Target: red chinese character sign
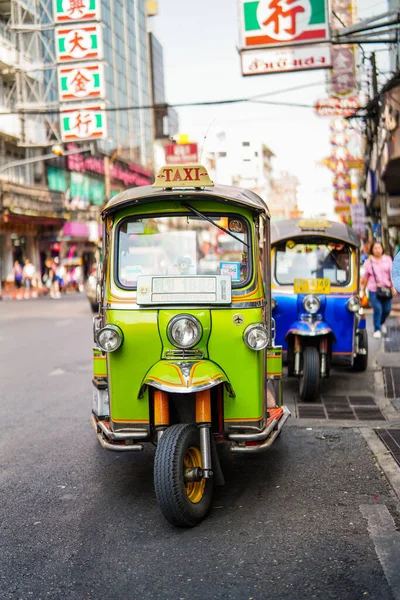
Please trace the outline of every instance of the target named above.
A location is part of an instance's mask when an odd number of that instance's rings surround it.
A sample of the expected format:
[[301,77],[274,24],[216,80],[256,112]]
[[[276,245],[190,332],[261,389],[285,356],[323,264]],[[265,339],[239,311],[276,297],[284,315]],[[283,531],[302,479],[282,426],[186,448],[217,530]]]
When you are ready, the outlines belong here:
[[99,23],[94,23],[89,25],[77,27],[60,27],[55,30],[55,44],[57,56],[57,62],[62,63],[73,61],[77,61],[89,59],[103,59],[102,29]]
[[54,22],[58,24],[63,23],[67,23],[79,21],[100,20],[100,0],[54,0],[53,5]]
[[239,5],[241,21],[241,49],[247,49],[257,47],[268,47],[303,44],[310,42],[323,42],[329,40],[328,11],[327,0],[239,0]]
[[181,164],[198,163],[198,148],[197,143],[188,143],[186,144],[168,144],[166,147],[166,163],[174,165]]
[[100,63],[84,63],[75,65],[58,67],[59,95],[60,101],[64,102],[77,100],[103,98],[105,94],[104,66]]
[[70,109],[64,108],[61,113],[61,129],[62,139],[64,142],[103,138],[107,136],[106,121],[105,117],[104,104],[92,105],[75,106]]

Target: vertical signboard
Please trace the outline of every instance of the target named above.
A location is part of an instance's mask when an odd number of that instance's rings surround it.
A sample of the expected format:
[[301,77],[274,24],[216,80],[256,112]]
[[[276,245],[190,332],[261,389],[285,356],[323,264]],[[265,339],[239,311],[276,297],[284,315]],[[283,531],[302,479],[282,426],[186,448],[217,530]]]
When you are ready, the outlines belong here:
[[100,103],[97,105],[76,105],[66,108],[62,108],[61,113],[61,133],[63,142],[72,142],[81,140],[96,139],[107,137],[107,129],[104,108],[104,104]]
[[[355,45],[336,45],[332,47],[332,69],[330,87],[330,92],[335,96],[343,97],[355,95],[357,91]],[[332,11],[331,26],[332,30],[337,30],[353,24],[354,8],[352,0],[332,0]]]
[[58,27],[55,31],[55,44],[57,59],[57,63],[64,63],[72,61],[91,60],[101,60],[103,56],[102,26],[98,23],[94,23],[75,27]]
[[53,12],[55,24],[62,24],[76,22],[100,20],[100,8],[101,0],[53,0]]

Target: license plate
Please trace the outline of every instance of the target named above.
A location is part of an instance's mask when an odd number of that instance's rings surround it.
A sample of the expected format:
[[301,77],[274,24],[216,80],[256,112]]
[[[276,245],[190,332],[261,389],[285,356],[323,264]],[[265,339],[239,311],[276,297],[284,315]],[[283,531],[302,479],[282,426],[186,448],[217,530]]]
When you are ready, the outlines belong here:
[[98,416],[109,416],[109,404],[108,389],[97,389],[94,385],[93,390],[93,412]]
[[294,279],[294,292],[298,294],[314,293],[317,294],[329,294],[331,285],[329,279]]

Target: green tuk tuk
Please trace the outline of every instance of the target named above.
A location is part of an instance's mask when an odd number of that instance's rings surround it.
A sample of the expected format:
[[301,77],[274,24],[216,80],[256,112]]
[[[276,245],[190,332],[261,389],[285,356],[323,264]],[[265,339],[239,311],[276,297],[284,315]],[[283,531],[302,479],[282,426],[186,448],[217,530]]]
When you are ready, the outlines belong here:
[[142,451],[145,443],[155,444],[154,482],[157,501],[167,521],[178,526],[193,526],[200,522],[209,509],[214,485],[223,485],[224,479],[216,447],[220,443],[228,443],[232,452],[250,454],[264,451],[272,445],[290,414],[281,401],[282,351],[274,343],[274,328],[271,313],[270,252],[270,229],[268,209],[260,197],[247,190],[225,186],[214,186],[203,166],[163,167],[152,186],[128,190],[111,199],[103,210],[103,261],[97,269],[97,296],[100,314],[94,318],[94,365],[92,422],[99,441],[105,449],[122,452]]

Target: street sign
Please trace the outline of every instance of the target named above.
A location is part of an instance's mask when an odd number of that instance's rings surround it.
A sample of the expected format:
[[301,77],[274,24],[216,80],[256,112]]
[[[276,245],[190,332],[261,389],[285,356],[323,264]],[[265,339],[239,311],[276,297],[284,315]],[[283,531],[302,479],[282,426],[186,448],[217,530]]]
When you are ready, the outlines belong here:
[[79,21],[100,20],[100,8],[101,0],[53,0],[53,18],[55,23],[70,23]]
[[102,63],[94,62],[96,63],[85,63],[61,66],[58,67],[59,98],[60,102],[65,102],[86,99],[96,99],[105,97],[105,86],[104,67]]
[[93,105],[76,105],[62,108],[60,116],[60,124],[62,139],[63,142],[68,142],[92,139],[101,139],[107,137],[106,114],[104,110],[104,103],[100,103]]
[[176,165],[181,164],[198,163],[198,148],[197,143],[185,143],[183,144],[168,144],[166,147],[166,160],[167,164],[171,164]]
[[242,73],[244,76],[253,75],[270,74],[284,72],[301,71],[319,69],[326,69],[331,67],[330,47],[327,43],[323,45],[300,46],[269,49],[262,48],[260,49],[248,50],[241,52]]
[[313,42],[323,42],[329,40],[328,11],[328,0],[239,0],[240,32],[241,49],[247,49],[257,47],[291,46]]
[[57,59],[57,63],[65,63],[71,61],[78,61],[90,59],[96,59],[101,60],[103,57],[103,51],[102,28],[98,22],[84,25],[71,27],[59,27],[55,29],[55,44]]
[[359,98],[341,98],[333,97],[331,98],[318,100],[315,105],[315,110],[318,115],[329,117],[340,116],[347,117],[353,115],[356,110],[360,107]]

